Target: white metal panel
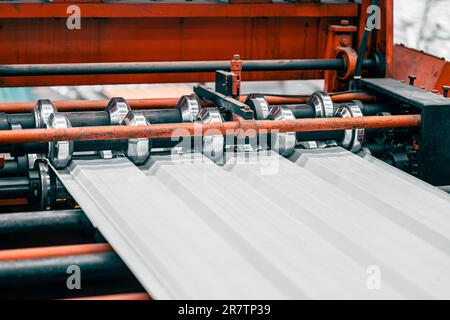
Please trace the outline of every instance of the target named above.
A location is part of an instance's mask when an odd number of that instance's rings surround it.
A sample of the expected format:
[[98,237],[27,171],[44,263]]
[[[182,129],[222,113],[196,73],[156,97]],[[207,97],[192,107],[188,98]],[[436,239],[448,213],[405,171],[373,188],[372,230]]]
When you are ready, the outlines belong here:
[[[448,298],[450,285],[450,197],[445,193],[370,156],[363,159],[341,148],[333,149],[296,151],[290,158],[321,181],[322,188],[328,191],[330,187],[337,187],[345,198],[341,199],[358,206],[359,210],[347,210],[347,216],[354,220],[354,226],[340,226],[341,230],[362,250],[373,255],[380,263],[377,263],[383,272],[388,284],[395,280],[394,288],[404,287],[406,297],[423,297]],[[327,221],[333,225],[332,216],[326,216]],[[337,222],[343,222],[339,218]],[[412,288],[407,289],[406,285]]]
[[[272,152],[246,153],[233,154],[222,168],[199,154],[190,155],[153,157],[145,166],[138,168],[125,159],[74,161],[68,169],[60,173],[63,183],[152,296],[156,298],[256,298],[373,299],[384,298],[450,298],[450,200],[446,194],[375,159],[362,159],[341,148],[311,151],[296,151],[289,161]],[[380,271],[381,288],[374,289],[370,284],[373,269]]]
[[217,232],[204,222],[201,216],[210,212],[200,211],[196,204],[187,205],[180,200],[176,192],[170,190],[156,179],[146,175],[126,159],[111,159],[107,160],[75,160],[65,172],[60,171],[60,177],[69,192],[73,195],[94,225],[98,228],[153,298],[205,299],[236,298],[246,299],[250,298],[275,299],[288,297],[278,286],[268,281],[253,264]]

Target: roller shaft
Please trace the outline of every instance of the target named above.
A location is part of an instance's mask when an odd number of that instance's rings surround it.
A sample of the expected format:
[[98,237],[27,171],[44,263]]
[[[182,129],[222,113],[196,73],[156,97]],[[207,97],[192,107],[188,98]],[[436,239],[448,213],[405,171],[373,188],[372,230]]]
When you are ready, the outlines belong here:
[[[56,75],[80,75],[103,74],[129,74],[152,73],[182,73],[205,72],[213,72],[217,70],[230,70],[230,61],[183,61],[181,62],[154,62],[110,63],[92,63],[70,64],[27,64],[4,65],[0,66],[0,76],[33,76]],[[341,70],[345,68],[345,62],[341,59],[299,59],[295,60],[251,60],[243,61],[242,71],[268,71],[291,70]],[[364,60],[364,67],[372,67],[375,63],[371,60]]]

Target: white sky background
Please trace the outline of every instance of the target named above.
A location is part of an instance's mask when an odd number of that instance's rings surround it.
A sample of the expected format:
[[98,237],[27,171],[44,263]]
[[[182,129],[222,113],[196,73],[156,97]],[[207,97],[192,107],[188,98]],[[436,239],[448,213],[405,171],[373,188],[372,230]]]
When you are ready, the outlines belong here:
[[406,46],[422,50],[439,57],[444,57],[450,61],[450,0],[394,0],[394,43],[404,43]]

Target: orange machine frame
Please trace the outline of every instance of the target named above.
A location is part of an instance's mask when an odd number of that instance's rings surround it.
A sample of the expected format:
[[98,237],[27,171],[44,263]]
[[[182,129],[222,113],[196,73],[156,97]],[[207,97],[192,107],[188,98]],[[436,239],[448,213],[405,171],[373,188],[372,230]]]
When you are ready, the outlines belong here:
[[[330,36],[329,25],[340,25],[343,19],[359,29],[351,35],[352,47],[356,48],[362,33],[369,0],[363,0],[362,6],[354,3],[340,4],[327,4],[309,0],[296,3],[268,3],[264,0],[246,0],[228,4],[218,3],[101,3],[95,0],[56,0],[51,3],[0,3],[0,64],[72,63],[161,61],[229,60],[238,52],[243,60],[335,58],[334,48],[325,50]],[[213,81],[214,74],[152,74],[65,76],[0,77],[0,86],[30,86],[168,82],[192,82]],[[382,28],[373,34],[369,49],[385,51],[389,64],[392,56],[392,0],[382,0]],[[324,78],[324,71],[282,72],[246,72],[243,80],[267,80]],[[80,7],[82,20],[80,30],[70,30],[66,27],[67,9],[72,3]]]

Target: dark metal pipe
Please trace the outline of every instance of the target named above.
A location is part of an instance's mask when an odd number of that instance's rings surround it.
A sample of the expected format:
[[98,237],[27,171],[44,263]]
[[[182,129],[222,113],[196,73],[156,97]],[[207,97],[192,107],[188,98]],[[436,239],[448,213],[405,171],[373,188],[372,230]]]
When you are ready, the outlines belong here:
[[20,124],[23,130],[24,129],[28,129],[35,128],[35,119],[33,114],[32,113],[26,114],[22,114],[18,113],[20,114],[7,114],[6,116],[9,123],[10,124]]
[[[285,105],[290,109],[291,109],[297,119],[304,118],[315,118],[315,110],[313,106],[308,104],[294,104],[292,105]],[[374,116],[381,112],[385,112],[389,109],[386,105],[380,104],[363,104],[361,110],[364,116]],[[334,105],[336,111],[339,107],[343,104],[339,103]]]
[[24,163],[19,163],[19,161],[16,157],[16,159],[9,159],[5,161],[3,168],[0,169],[0,178],[8,177],[23,176],[27,175],[28,171],[28,162]]
[[296,119],[307,118],[314,118],[315,116],[315,110],[313,106],[308,104],[297,104],[293,105],[286,105],[293,113]]
[[31,232],[44,231],[78,230],[83,229],[90,224],[82,210],[78,209],[74,209],[72,210],[40,211],[38,212],[27,212],[3,214],[0,215],[0,234],[11,234]]
[[[110,119],[108,111],[83,111],[81,112],[61,112],[67,117],[70,122],[72,127],[101,126],[105,126],[110,125]],[[176,108],[171,109],[160,109],[142,110],[142,111],[148,122],[152,124],[171,123],[177,123],[182,122],[181,111]],[[2,113],[1,116],[6,124],[2,127],[0,129],[6,130],[10,129],[10,124],[20,124],[23,129],[30,129],[35,128],[35,119],[33,113],[26,113],[8,114]]]
[[[151,73],[180,73],[203,72],[213,72],[216,70],[230,70],[230,61],[182,61],[180,62],[143,62],[121,63],[92,63],[70,64],[24,64],[4,65],[0,66],[0,76],[32,76],[55,75],[78,75],[101,74],[128,74]],[[251,60],[243,61],[243,71],[265,71],[288,70],[341,70],[345,68],[345,62],[341,59],[299,59],[295,60]],[[367,67],[372,67],[375,63],[371,60],[365,60],[363,64]]]
[[344,132],[345,131],[319,131],[315,132],[297,132],[296,135],[296,139],[301,142],[308,141],[321,141],[334,140],[339,142],[343,138]]
[[110,119],[109,115],[107,111],[87,111],[85,112],[67,112],[63,113],[71,123],[72,127],[98,126],[103,126],[110,125]]
[[29,180],[27,177],[9,177],[7,178],[0,179],[0,199],[7,199],[27,197],[29,196],[30,189]]
[[41,259],[14,261],[0,262],[0,288],[6,289],[7,288],[28,287],[38,285],[43,285],[59,283],[65,287],[68,276],[67,268],[72,265],[78,266],[82,272],[82,276],[85,281],[92,280],[98,281],[116,279],[131,279],[133,276],[127,267],[116,253],[101,253],[94,254]]
[[144,110],[143,113],[145,117],[150,124],[175,123],[180,123],[182,122],[182,118],[180,110],[176,108],[172,109],[168,109],[150,110]]

